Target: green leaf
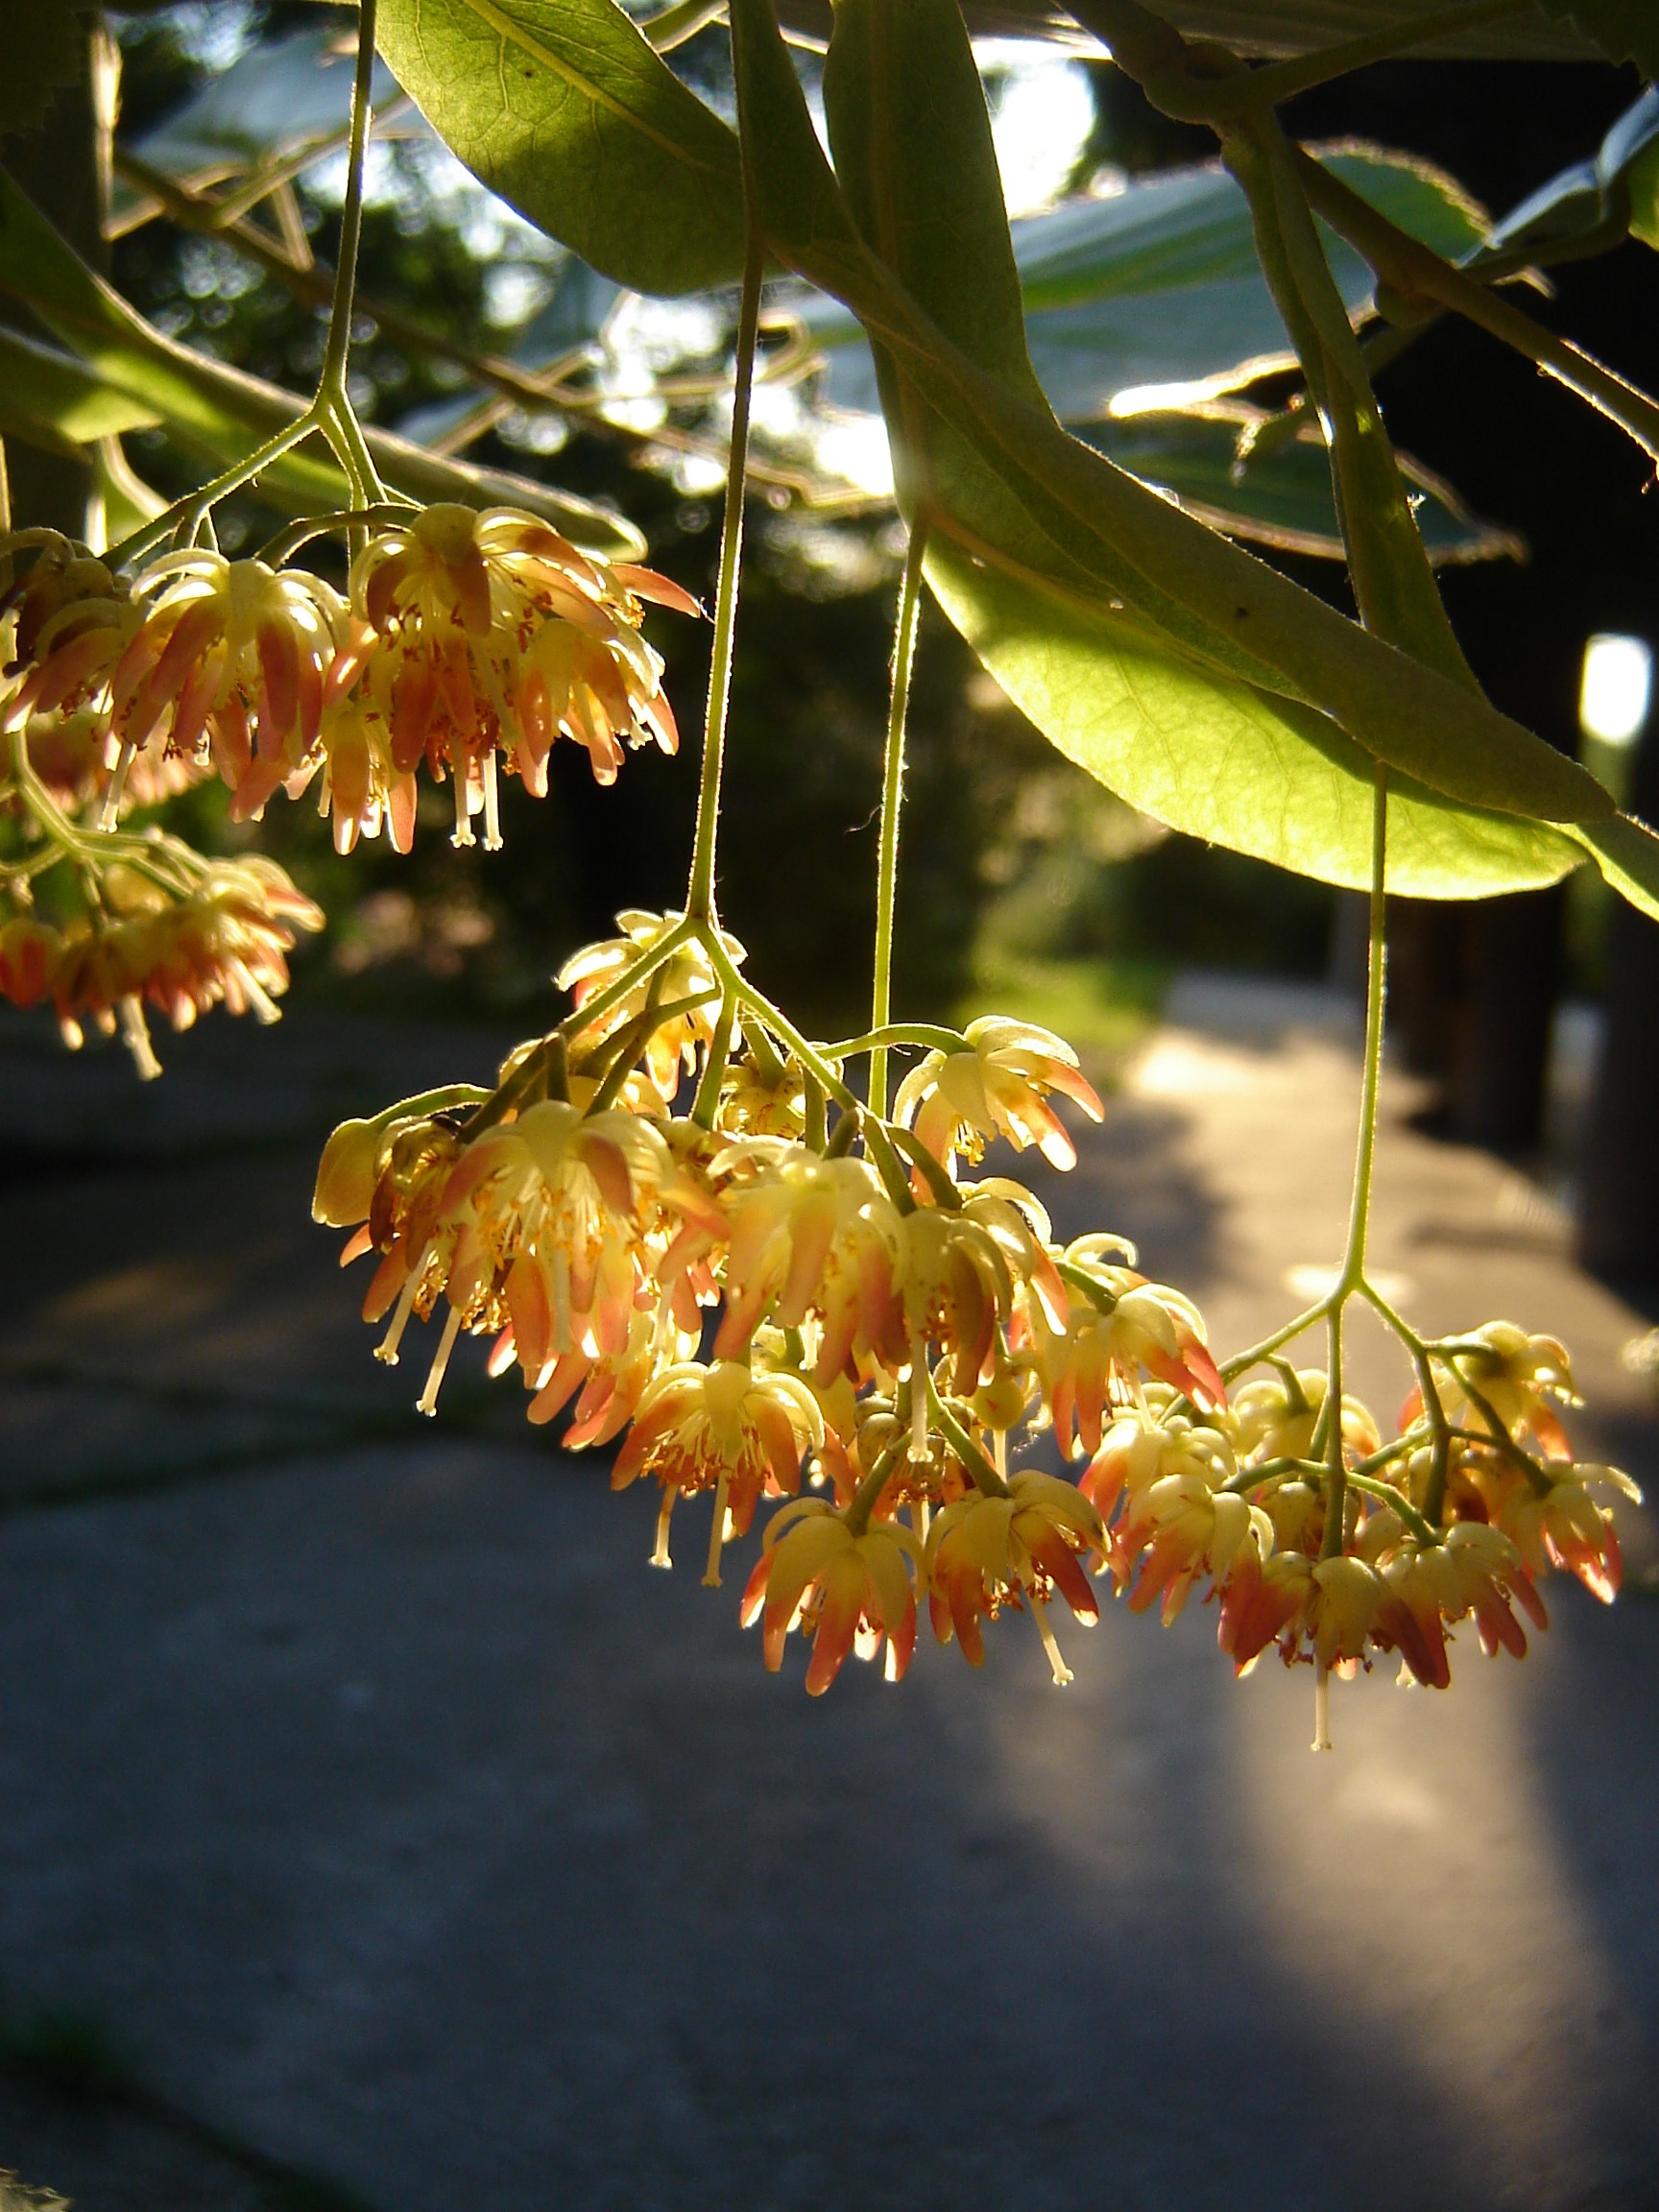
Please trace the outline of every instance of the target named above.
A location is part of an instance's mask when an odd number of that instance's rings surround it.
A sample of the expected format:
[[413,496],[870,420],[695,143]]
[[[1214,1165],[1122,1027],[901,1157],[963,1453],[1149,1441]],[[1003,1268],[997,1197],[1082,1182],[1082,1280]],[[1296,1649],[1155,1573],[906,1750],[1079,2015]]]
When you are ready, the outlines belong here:
[[[1197,386],[1204,397],[1233,390],[1296,358],[1257,260],[1249,207],[1235,179],[1215,163],[1138,178],[1111,198],[1075,200],[1010,226],[1032,363],[1055,413],[1071,424],[1104,416],[1118,393],[1144,386]],[[1447,175],[1413,156],[1367,145],[1322,149],[1320,158],[1397,225],[1451,259],[1466,256],[1486,235],[1483,213]],[[805,302],[802,319],[830,364],[827,397],[837,406],[873,410],[877,400],[872,367],[855,317],[822,298]],[[1351,314],[1363,312],[1375,286],[1368,264],[1327,230],[1323,234],[1335,278]]]
[[[1326,712],[1377,757],[1455,799],[1558,821],[1611,812],[1611,802],[1594,780],[1459,686],[1398,654],[1070,438],[1047,413],[967,358],[864,246],[818,147],[798,84],[765,0],[733,0],[732,18],[753,191],[770,241],[802,274],[843,298],[891,353],[931,415],[926,428],[933,526],[972,554],[1009,571],[1057,584],[1077,604],[1119,616],[1150,652],[1176,653],[1211,675],[1234,679]],[[921,24],[939,36],[940,7],[916,0],[899,14],[913,75],[901,69],[892,87],[893,109],[913,124],[941,80]],[[849,168],[878,179],[872,102],[829,98],[831,127]],[[950,266],[915,273],[923,288],[973,287],[980,280],[979,240],[960,238]],[[911,148],[913,126],[880,145],[881,160],[926,175],[926,160]],[[960,140],[928,156],[936,165],[962,157]],[[949,299],[947,313],[965,321],[959,300]]]
[[1630,195],[1631,211],[1629,224],[1630,233],[1654,250],[1659,252],[1659,136],[1655,136],[1625,171],[1625,182]]
[[[1372,758],[1328,720],[1240,685],[1228,685],[1166,653],[1148,651],[1142,637],[1090,608],[1073,608],[1043,584],[971,564],[956,547],[930,539],[925,572],[941,606],[1009,696],[1061,752],[1142,811],[1175,829],[1334,884],[1364,889],[1370,881],[1373,781]],[[1547,885],[1578,864],[1579,853],[1561,831],[1509,815],[1455,805],[1409,779],[1390,782],[1388,884],[1393,891],[1432,898],[1475,897]]]
[[105,382],[73,357],[0,325],[0,431],[53,451],[73,453],[78,447],[129,429],[156,426],[163,419],[156,409]]
[[[1431,20],[1446,12],[1446,0],[1157,0],[1156,11],[1188,36],[1216,39],[1241,53],[1273,57],[1302,54],[1382,30]],[[1429,40],[1412,51],[1438,59],[1596,60],[1596,46],[1564,22],[1550,23],[1528,9],[1517,16],[1471,27]],[[1002,0],[1001,13],[1022,15],[1033,22],[1047,11],[1043,0]],[[1598,0],[1545,0],[1552,14],[1561,15],[1570,4],[1575,12],[1595,8]],[[1070,11],[1085,24],[1091,19],[1087,0],[1080,0]],[[1608,0],[1608,4],[1641,11],[1648,0]]]
[[1544,7],[1553,17],[1570,21],[1608,58],[1616,61],[1634,61],[1650,82],[1659,79],[1659,15],[1650,0],[1541,0]]
[[[222,469],[301,414],[301,402],[282,389],[193,352],[156,331],[81,259],[5,173],[0,171],[0,290],[22,300],[110,393],[157,421],[189,450]],[[644,550],[639,535],[617,515],[507,472],[484,469],[426,452],[389,433],[372,428],[366,433],[377,465],[390,483],[413,498],[485,505],[515,504],[544,517],[581,544],[603,556],[634,560]],[[313,440],[276,462],[259,480],[266,495],[299,513],[335,510],[350,504],[347,481],[320,440]]]
[[[1188,511],[1215,529],[1283,550],[1337,560],[1344,556],[1327,450],[1310,426],[1287,442],[1272,439],[1238,460],[1239,437],[1279,421],[1239,399],[1219,399],[1177,411],[1154,411],[1081,426],[1079,435],[1138,479],[1174,494]],[[1419,501],[1414,516],[1431,560],[1437,565],[1526,556],[1525,541],[1472,515],[1450,486],[1406,454],[1399,454],[1401,471]]]
[[1659,836],[1634,817],[1622,813],[1609,822],[1575,826],[1571,833],[1596,862],[1608,884],[1651,920],[1659,921]]
[[500,197],[603,274],[641,292],[674,296],[731,282],[741,273],[743,211],[738,148],[731,131],[684,85],[612,0],[380,0],[377,43],[400,82],[457,156]]
[[1604,135],[1594,158],[1569,165],[1520,203],[1493,227],[1484,250],[1467,256],[1465,265],[1477,270],[1491,259],[1520,267],[1530,252],[1546,261],[1567,257],[1575,247],[1605,250],[1628,228],[1642,237],[1644,220],[1652,225],[1654,192],[1659,183],[1659,93],[1649,88],[1617,119]]

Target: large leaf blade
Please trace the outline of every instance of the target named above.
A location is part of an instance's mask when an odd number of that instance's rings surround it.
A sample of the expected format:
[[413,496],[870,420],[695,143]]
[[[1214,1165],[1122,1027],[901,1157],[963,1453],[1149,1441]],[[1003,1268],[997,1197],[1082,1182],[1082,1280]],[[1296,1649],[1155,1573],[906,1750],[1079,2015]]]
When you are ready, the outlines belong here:
[[[1142,811],[1170,827],[1335,885],[1362,889],[1370,880],[1373,777],[1370,757],[1330,721],[1240,685],[1226,685],[1165,653],[1150,652],[1133,631],[1067,602],[1041,582],[974,565],[957,547],[934,540],[926,560],[928,582],[941,606],[1009,696],[1061,752]],[[1575,867],[1581,854],[1564,833],[1540,824],[1457,805],[1406,778],[1391,782],[1388,884],[1393,891],[1430,898],[1471,897],[1542,887]]]
[[381,0],[376,41],[398,80],[456,155],[499,196],[598,270],[635,290],[675,296],[735,280],[743,261],[743,215],[739,158],[733,133],[676,77],[612,0]]
[[967,549],[1055,582],[1073,595],[1137,620],[1145,637],[1215,672],[1322,709],[1379,757],[1455,799],[1556,820],[1607,813],[1612,804],[1593,781],[1488,706],[1380,642],[1083,447],[1043,411],[962,355],[864,245],[818,147],[794,73],[764,0],[735,0],[732,12],[753,186],[769,239],[800,273],[846,300],[950,429],[960,447],[933,475],[949,526]]

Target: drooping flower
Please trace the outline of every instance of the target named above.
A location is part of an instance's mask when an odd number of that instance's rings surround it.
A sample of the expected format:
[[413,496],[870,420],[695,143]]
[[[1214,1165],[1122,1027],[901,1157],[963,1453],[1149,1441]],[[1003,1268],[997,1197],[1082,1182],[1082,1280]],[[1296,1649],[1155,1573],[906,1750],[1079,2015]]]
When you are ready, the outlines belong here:
[[643,1475],[655,1475],[663,1492],[654,1561],[666,1566],[669,1521],[677,1496],[713,1489],[715,1496],[706,1585],[718,1587],[721,1548],[727,1539],[746,1533],[760,1495],[786,1496],[799,1489],[803,1454],[822,1442],[823,1421],[812,1394],[793,1376],[754,1371],[746,1362],[727,1360],[705,1366],[694,1361],[665,1369],[644,1393],[613,1471],[613,1488],[622,1489]]
[[747,1583],[740,1617],[745,1627],[762,1617],[763,1654],[769,1671],[781,1669],[786,1636],[795,1627],[811,1638],[812,1651],[805,1684],[809,1695],[822,1695],[835,1678],[850,1650],[868,1660],[885,1644],[887,1679],[901,1680],[909,1663],[916,1638],[916,1602],[911,1575],[921,1572],[922,1548],[912,1532],[891,1522],[875,1522],[858,1533],[827,1501],[802,1500],[776,1514],[766,1529],[762,1553]]
[[954,1635],[971,1665],[983,1664],[982,1618],[997,1618],[1002,1606],[1029,1602],[1058,1686],[1072,1679],[1060,1655],[1046,1612],[1056,1590],[1081,1622],[1093,1623],[1099,1609],[1083,1567],[1083,1557],[1102,1546],[1105,1536],[1094,1506],[1070,1484],[1038,1472],[1024,1471],[1014,1476],[1004,1497],[974,1494],[945,1507],[933,1524],[926,1547],[930,1615],[936,1635],[943,1644]]
[[1481,1523],[1458,1523],[1433,1545],[1406,1537],[1381,1560],[1383,1594],[1370,1633],[1382,1648],[1398,1648],[1411,1673],[1424,1686],[1447,1688],[1451,1679],[1445,1629],[1473,1613],[1482,1647],[1489,1657],[1503,1647],[1519,1658],[1526,1654],[1527,1639],[1510,1602],[1517,1600],[1538,1628],[1547,1626],[1547,1615],[1515,1544],[1500,1531]]
[[[618,982],[632,966],[643,966],[637,987],[624,993],[604,1016],[577,1034],[577,1048],[590,1053],[639,1022],[652,1004],[667,1006],[697,998],[706,1002],[671,1017],[654,1029],[644,1047],[644,1066],[664,1104],[672,1101],[684,1072],[691,1070],[712,1037],[719,986],[706,951],[697,939],[689,939],[653,970],[641,965],[684,920],[682,914],[628,909],[617,915],[619,936],[584,947],[564,963],[555,979],[557,987],[571,994],[577,1013]],[[737,939],[722,931],[720,941],[729,960],[740,967],[747,954]]]
[[764,1319],[789,1330],[815,1316],[822,1334],[814,1373],[826,1384],[844,1368],[854,1348],[869,1349],[888,1333],[904,1242],[900,1217],[868,1163],[852,1157],[825,1158],[781,1139],[748,1139],[717,1156],[713,1172],[728,1179],[720,1203],[731,1231],[724,1270],[725,1309],[715,1345],[717,1357],[739,1354]]
[[1225,1463],[1206,1453],[1191,1449],[1180,1454],[1177,1467],[1129,1498],[1124,1516],[1112,1532],[1110,1561],[1118,1588],[1127,1590],[1130,1608],[1138,1613],[1159,1603],[1166,1625],[1180,1612],[1198,1578],[1208,1574],[1217,1585],[1223,1584],[1247,1546],[1265,1558],[1273,1548],[1272,1526],[1263,1510],[1238,1494],[1219,1487]]
[[1103,1110],[1097,1094],[1080,1071],[1075,1053],[1065,1042],[1045,1029],[996,1016],[972,1021],[964,1033],[970,1049],[950,1053],[933,1050],[902,1080],[895,1101],[899,1118],[949,1168],[959,1152],[974,1163],[982,1157],[987,1140],[1001,1134],[1020,1150],[1036,1144],[1054,1167],[1069,1168],[1075,1165],[1076,1149],[1048,1099],[1057,1091],[1080,1106],[1093,1120],[1100,1121]]
[[[72,811],[108,793],[119,759],[118,748],[112,754],[108,710],[84,705],[72,709],[33,714],[25,725],[24,737],[30,768],[60,806]],[[192,786],[213,773],[210,762],[201,757],[158,751],[139,754],[129,762],[122,791],[116,797],[112,813],[156,805]]]
[[325,582],[303,570],[274,570],[256,558],[230,562],[214,551],[195,550],[163,555],[138,577],[132,590],[145,611],[143,624],[125,651],[110,680],[112,732],[127,757],[160,735],[171,752],[191,756],[206,742],[232,795],[230,811],[237,820],[256,817],[275,789],[301,769],[320,737],[325,678],[334,657],[342,616],[341,601]]
[[276,1000],[288,987],[287,954],[299,933],[322,927],[322,911],[301,894],[280,867],[261,855],[209,863],[187,895],[176,895],[124,863],[105,870],[100,886],[105,909],[65,926],[51,951],[49,988],[66,1043],[78,1047],[88,1021],[110,1036],[121,1025],[142,1074],[159,1072],[143,1022],[143,1004],[155,1006],[180,1031],[217,1004],[270,1023],[279,1018]]
[[[1460,1402],[1474,1410],[1471,1389],[1485,1401],[1517,1442],[1529,1434],[1545,1454],[1553,1458],[1571,1459],[1571,1445],[1551,1402],[1577,1405],[1568,1354],[1558,1340],[1549,1335],[1532,1335],[1511,1323],[1494,1320],[1473,1332],[1445,1361],[1450,1378],[1449,1409],[1455,1413]],[[1421,1395],[1415,1392],[1406,1407],[1408,1418],[1421,1409]]]
[[1612,1467],[1583,1464],[1556,1475],[1542,1497],[1528,1485],[1518,1485],[1509,1492],[1502,1517],[1502,1528],[1514,1541],[1527,1568],[1538,1574],[1552,1566],[1571,1573],[1603,1602],[1612,1602],[1622,1585],[1623,1553],[1609,1509],[1597,1505],[1586,1485],[1593,1482],[1614,1488],[1639,1504],[1642,1493],[1629,1478]]
[[1090,1454],[1099,1449],[1108,1408],[1133,1402],[1144,1373],[1170,1386],[1203,1410],[1213,1411],[1226,1404],[1226,1389],[1208,1349],[1203,1320],[1193,1304],[1169,1286],[1149,1281],[1131,1266],[1105,1262],[1102,1251],[1121,1244],[1116,1238],[1091,1237],[1076,1240],[1063,1256],[1068,1302],[1062,1325],[1029,1305],[1022,1319],[1062,1448],[1070,1455],[1079,1442]]
[[32,719],[88,710],[107,726],[111,678],[143,617],[126,581],[113,575],[106,564],[55,532],[21,532],[0,541],[0,555],[37,543],[36,558],[0,602],[0,619],[12,615],[12,650],[4,672],[20,680],[0,712],[0,727],[9,732],[24,728]]
[[678,733],[660,682],[663,663],[638,634],[643,598],[691,613],[700,611],[688,594],[650,570],[586,557],[545,523],[517,511],[437,504],[378,529],[353,565],[350,585],[352,622],[342,660],[339,695],[360,679],[367,702],[385,728],[392,767],[404,776],[424,761],[434,775],[454,779],[457,844],[472,843],[471,818],[484,814],[487,846],[498,845],[497,758],[517,771],[535,796],[545,795],[548,751],[561,733],[586,746],[600,781],[614,780],[623,745],[654,738],[664,751],[675,751]]
[[[1231,1426],[1241,1458],[1310,1458],[1328,1389],[1328,1379],[1322,1370],[1305,1369],[1249,1381],[1234,1392],[1231,1402]],[[1344,1447],[1350,1458],[1360,1459],[1379,1450],[1382,1441],[1376,1419],[1358,1399],[1344,1393],[1341,1411]]]

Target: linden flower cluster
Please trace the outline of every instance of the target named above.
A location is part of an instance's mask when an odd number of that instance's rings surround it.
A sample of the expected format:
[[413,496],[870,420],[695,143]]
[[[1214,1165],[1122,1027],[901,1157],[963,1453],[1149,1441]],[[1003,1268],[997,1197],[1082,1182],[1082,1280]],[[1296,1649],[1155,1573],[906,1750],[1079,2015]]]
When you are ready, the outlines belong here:
[[341,853],[383,830],[399,852],[412,845],[420,771],[454,787],[456,844],[471,844],[481,816],[486,847],[499,847],[499,774],[503,768],[544,796],[549,752],[561,735],[585,747],[600,782],[614,781],[626,743],[677,748],[678,733],[661,685],[662,662],[639,633],[645,600],[699,613],[690,596],[649,568],[592,560],[533,515],[445,504],[379,510],[342,595],[317,574],[198,548],[162,553],[129,578],[52,531],[22,531],[0,542],[0,557],[33,551],[35,560],[0,606],[13,629],[1,730],[21,733],[59,789],[98,783],[103,824],[190,776],[216,769],[230,791],[233,819],[256,818],[278,788],[296,798],[316,780]]
[[625,743],[676,748],[677,729],[661,685],[662,664],[638,629],[646,599],[697,613],[696,602],[651,569],[594,562],[529,514],[445,505],[381,511],[341,595],[315,574],[198,549],[164,553],[130,576],[56,533],[32,529],[0,541],[0,561],[28,563],[0,602],[5,656],[0,732],[11,743],[11,774],[0,776],[0,812],[21,825],[22,853],[0,862],[0,995],[22,1008],[50,1000],[71,1046],[90,1027],[124,1033],[142,1075],[158,1072],[144,1012],[152,1006],[180,1029],[214,1004],[274,1020],[297,933],[321,927],[323,916],[276,864],[262,858],[208,862],[177,838],[121,833],[122,819],[217,771],[229,790],[231,819],[255,818],[277,788],[296,798],[315,781],[339,851],[383,830],[400,852],[412,845],[420,771],[454,788],[456,842],[500,846],[498,773],[504,768],[544,796],[551,745],[562,735],[584,746],[601,783],[614,780]]
[[1054,1608],[1094,1623],[1101,1577],[1136,1610],[1173,1619],[1195,1590],[1217,1600],[1218,1641],[1242,1673],[1267,1647],[1342,1673],[1394,1651],[1419,1681],[1445,1686],[1451,1632],[1471,1616],[1485,1650],[1527,1648],[1515,1608],[1543,1626],[1537,1577],[1564,1566],[1603,1598],[1618,1586],[1618,1543],[1591,1487],[1624,1478],[1573,1463],[1551,1402],[1572,1393],[1561,1347],[1501,1324],[1438,1348],[1390,1443],[1357,1401],[1328,1407],[1324,1376],[1275,1359],[1231,1393],[1190,1301],[1141,1273],[1125,1240],[1098,1234],[1060,1246],[1035,1194],[1009,1177],[961,1178],[995,1139],[1071,1162],[1056,1094],[1098,1118],[1101,1106],[1064,1042],[1026,1024],[990,1019],[925,1055],[904,1079],[890,1121],[840,1086],[847,1048],[790,1044],[731,988],[744,954],[729,937],[710,947],[680,915],[627,914],[618,936],[566,964],[577,1008],[559,1030],[516,1051],[493,1093],[457,1086],[341,1126],[320,1164],[315,1216],[353,1233],[342,1258],[374,1255],[364,1317],[388,1324],[378,1356],[397,1361],[412,1320],[442,1320],[420,1407],[430,1414],[460,1334],[491,1337],[491,1375],[519,1374],[535,1424],[565,1418],[567,1448],[613,1446],[613,1486],[653,1481],[660,1493],[653,1563],[665,1568],[683,1502],[709,1497],[705,1582],[719,1585],[724,1546],[748,1536],[765,1501],[777,1501],[741,1599],[775,1670],[793,1632],[810,1645],[806,1689],[823,1693],[853,1652],[904,1674],[924,1604],[936,1636],[979,1665],[986,1622],[1028,1612],[1063,1684]]

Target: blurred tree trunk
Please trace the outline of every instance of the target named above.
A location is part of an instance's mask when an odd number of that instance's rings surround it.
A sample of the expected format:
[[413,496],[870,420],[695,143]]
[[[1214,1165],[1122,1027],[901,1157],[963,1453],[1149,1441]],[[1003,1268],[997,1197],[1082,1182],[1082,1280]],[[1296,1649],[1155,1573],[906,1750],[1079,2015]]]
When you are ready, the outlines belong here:
[[[105,106],[105,122],[112,121],[114,56],[105,48],[106,35],[100,27],[90,32],[80,81],[57,92],[37,129],[0,139],[0,161],[83,256],[99,269],[108,266],[102,221],[108,192],[107,130],[100,126],[99,105]],[[13,522],[53,527],[78,538],[84,534],[92,475],[89,464],[77,456],[49,452],[12,438],[6,446]],[[0,318],[37,336],[45,335],[17,302],[0,298]]]
[[[1585,1136],[1579,1219],[1579,1251],[1584,1264],[1604,1275],[1645,1286],[1659,1283],[1659,926],[1619,900],[1610,918],[1604,1035]],[[1651,726],[1639,750],[1629,805],[1649,824],[1659,821],[1659,728]]]

